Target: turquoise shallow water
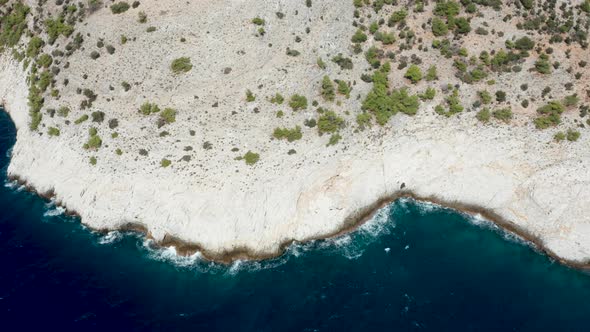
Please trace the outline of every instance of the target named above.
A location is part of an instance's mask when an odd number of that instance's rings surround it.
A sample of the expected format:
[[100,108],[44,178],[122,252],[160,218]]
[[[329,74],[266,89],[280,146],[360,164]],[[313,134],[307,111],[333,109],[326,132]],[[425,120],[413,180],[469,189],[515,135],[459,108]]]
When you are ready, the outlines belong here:
[[[528,331],[585,331],[590,313],[590,275],[559,265],[518,239],[501,231],[490,224],[447,209],[410,200],[398,200],[354,233],[335,239],[291,246],[286,254],[276,259],[262,262],[243,262],[225,266],[203,261],[197,257],[177,258],[167,249],[152,249],[145,239],[137,235],[114,232],[104,236],[89,231],[74,218],[65,216],[50,203],[10,183],[0,187],[0,321],[3,330],[57,329],[82,331],[105,330],[280,331],[353,331],[386,330],[409,331],[418,330],[441,331],[453,330]],[[4,184],[9,148],[13,145],[15,133],[13,125],[4,113],[0,113],[0,165]]]

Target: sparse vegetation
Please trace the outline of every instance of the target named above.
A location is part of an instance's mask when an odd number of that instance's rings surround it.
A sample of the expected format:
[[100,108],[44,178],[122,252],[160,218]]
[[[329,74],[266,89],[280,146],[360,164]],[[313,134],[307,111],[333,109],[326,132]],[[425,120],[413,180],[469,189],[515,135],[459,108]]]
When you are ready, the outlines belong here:
[[327,75],[323,77],[321,88],[321,93],[324,100],[329,101],[333,101],[335,97],[335,90],[334,85],[331,79],[330,79]]
[[534,123],[537,129],[545,129],[549,127],[555,126],[561,123],[561,115],[565,109],[563,105],[558,101],[552,101],[547,104],[537,109],[538,117],[534,119]]
[[275,128],[274,132],[273,133],[273,137],[280,140],[285,138],[288,142],[292,142],[301,139],[302,137],[301,127],[300,126],[296,126],[296,127],[292,129],[284,128]]
[[149,115],[151,114],[160,112],[160,109],[158,105],[154,103],[144,102],[140,107],[139,111],[144,115]]
[[344,127],[345,123],[344,119],[339,116],[333,111],[327,111],[319,118],[318,123],[318,130],[320,134],[329,133],[333,133]]
[[113,14],[120,14],[126,12],[130,7],[130,6],[127,2],[123,1],[120,1],[110,6],[110,8]]
[[255,164],[259,161],[260,157],[260,155],[251,151],[248,151],[242,158],[245,162],[246,164],[251,166]]
[[297,110],[307,109],[308,105],[307,98],[304,96],[298,94],[294,94],[291,98],[289,102],[289,106],[291,107],[293,111],[299,111]]
[[171,69],[174,74],[178,74],[185,73],[189,71],[193,68],[190,58],[186,57],[182,57],[174,60],[171,65]]
[[406,72],[404,76],[404,77],[408,79],[413,83],[415,84],[419,82],[422,78],[422,73],[419,67],[415,65],[411,65]]
[[176,121],[176,110],[171,108],[165,108],[160,114],[160,120],[163,121],[164,124],[170,124]]

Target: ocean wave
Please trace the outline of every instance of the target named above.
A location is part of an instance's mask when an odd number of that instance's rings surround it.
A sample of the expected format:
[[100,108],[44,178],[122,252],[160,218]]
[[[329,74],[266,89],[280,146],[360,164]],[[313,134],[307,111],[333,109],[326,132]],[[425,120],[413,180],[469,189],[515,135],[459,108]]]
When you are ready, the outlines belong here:
[[53,217],[57,216],[62,215],[66,212],[65,208],[58,206],[53,205],[53,208],[50,208],[45,211],[43,215],[45,217]]
[[465,219],[472,225],[484,229],[488,229],[493,231],[501,235],[504,240],[533,248],[536,246],[533,243],[518,235],[500,226],[478,213],[476,214],[471,214],[458,211],[460,213],[465,216]]
[[100,237],[98,241],[98,243],[102,245],[106,245],[116,243],[120,241],[123,237],[122,233],[118,231],[110,231],[105,235]]
[[[287,263],[290,259],[297,258],[309,253],[321,251],[340,255],[348,259],[357,259],[362,256],[369,243],[374,241],[384,234],[388,234],[395,225],[390,219],[390,205],[377,211],[373,217],[353,232],[332,238],[308,241],[304,243],[294,242],[289,245],[281,256],[271,259],[259,261],[253,260],[237,260],[228,265],[221,264],[205,260],[200,251],[190,256],[179,256],[174,246],[162,247],[156,246],[153,240],[144,238],[141,242],[141,248],[146,251],[148,258],[169,263],[179,268],[189,269],[199,273],[221,273],[233,276],[242,272],[250,273],[268,269],[276,268]],[[116,233],[112,234],[110,233],[98,241],[104,241],[104,245],[123,235]]]
[[4,186],[9,189],[19,192],[23,191],[27,188],[23,185],[19,184],[16,180],[12,181],[7,181],[9,180],[5,181]]
[[11,189],[16,189],[19,185],[17,181],[7,181],[4,183],[4,187]]
[[203,259],[200,251],[190,256],[179,255],[175,247],[174,246],[164,247],[156,247],[153,240],[149,239],[145,239],[141,242],[143,247],[148,253],[148,257],[155,260],[168,262],[179,267],[184,267],[193,266],[199,259]]

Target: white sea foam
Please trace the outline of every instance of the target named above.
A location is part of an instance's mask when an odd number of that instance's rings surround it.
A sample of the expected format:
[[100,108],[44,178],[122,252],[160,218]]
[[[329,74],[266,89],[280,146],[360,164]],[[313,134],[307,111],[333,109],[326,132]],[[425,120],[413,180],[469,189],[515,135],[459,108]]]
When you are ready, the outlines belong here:
[[185,267],[194,264],[196,260],[200,257],[200,253],[196,253],[190,256],[182,256],[178,254],[174,246],[164,247],[158,247],[154,245],[154,240],[145,238],[144,239],[141,244],[143,249],[148,252],[148,257],[155,260],[168,262],[180,267]]
[[18,192],[25,190],[26,188],[25,186],[20,184],[16,181],[6,181],[4,185],[7,188],[14,190]]
[[6,181],[4,185],[7,188],[12,189],[16,189],[19,185],[17,181]]
[[489,229],[500,234],[504,240],[515,243],[531,247],[535,247],[533,243],[525,239],[520,236],[501,227],[492,221],[487,219],[480,214],[471,214],[463,213],[469,223],[475,226],[485,229]]
[[118,231],[110,231],[105,235],[100,237],[98,243],[104,245],[116,243],[120,241],[123,237],[122,233]]
[[58,206],[53,205],[53,207],[46,210],[43,215],[45,217],[52,217],[62,215],[66,212],[65,208]]
[[441,206],[441,205],[426,201],[417,201],[413,200],[414,202],[419,208],[418,210],[420,215],[426,215],[432,213],[432,212],[445,209],[445,207]]

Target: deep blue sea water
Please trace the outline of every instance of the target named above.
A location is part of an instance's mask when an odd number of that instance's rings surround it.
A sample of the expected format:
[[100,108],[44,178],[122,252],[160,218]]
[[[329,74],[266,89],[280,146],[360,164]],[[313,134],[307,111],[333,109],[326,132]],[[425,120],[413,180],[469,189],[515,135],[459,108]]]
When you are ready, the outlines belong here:
[[65,216],[51,203],[6,182],[6,166],[9,160],[9,150],[15,140],[15,129],[7,115],[0,111],[0,163],[2,182],[0,189],[0,328],[4,331],[53,330],[70,331],[360,331],[462,331],[466,330],[515,331],[587,331],[590,317],[590,275],[559,265],[518,239],[499,230],[489,223],[444,208],[401,199],[352,234],[331,240],[293,246],[280,258],[262,262],[246,262],[225,266],[203,261],[197,257],[176,259],[170,249],[154,250],[142,236],[113,232],[105,236],[90,232],[74,218]]

